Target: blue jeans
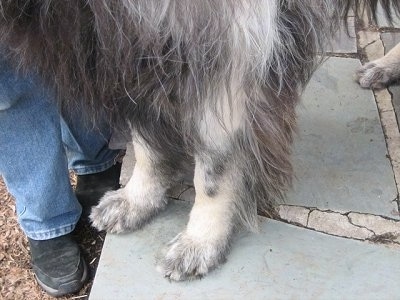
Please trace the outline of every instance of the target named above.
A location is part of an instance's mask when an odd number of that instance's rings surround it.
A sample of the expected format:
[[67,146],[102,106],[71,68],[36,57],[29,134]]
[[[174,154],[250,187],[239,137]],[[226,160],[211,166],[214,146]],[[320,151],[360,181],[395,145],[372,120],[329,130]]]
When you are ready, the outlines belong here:
[[79,115],[71,116],[67,122],[60,115],[56,106],[51,103],[53,95],[41,85],[39,79],[33,75],[25,75],[17,74],[6,61],[0,59],[0,173],[3,177],[9,191],[16,198],[16,209],[20,225],[27,236],[36,240],[45,240],[70,233],[75,227],[82,210],[70,186],[68,167],[80,175],[96,173],[106,170],[114,164],[119,151],[108,149],[107,145],[111,134],[110,128],[98,126],[94,129],[84,124]]

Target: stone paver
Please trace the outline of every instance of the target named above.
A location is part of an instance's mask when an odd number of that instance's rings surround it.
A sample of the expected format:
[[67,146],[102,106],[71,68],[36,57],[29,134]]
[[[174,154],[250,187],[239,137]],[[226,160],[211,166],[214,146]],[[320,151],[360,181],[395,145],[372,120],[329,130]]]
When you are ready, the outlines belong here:
[[366,228],[355,225],[349,222],[348,217],[339,213],[333,212],[325,212],[317,210],[313,210],[309,216],[307,227],[314,229],[318,231],[325,232],[335,235],[340,236],[344,233],[346,237],[363,240],[373,237],[374,233],[370,230]]
[[[377,42],[381,43],[380,42],[380,36],[379,32],[373,31],[375,32],[365,31],[359,31],[358,33],[359,37],[359,41],[358,41],[360,48],[362,48],[364,49]],[[381,57],[383,55],[383,51],[377,58]],[[376,59],[375,58],[371,58],[374,59]]]
[[143,229],[134,233],[123,235],[108,235],[105,243],[96,278],[90,296],[90,300],[119,299],[233,299],[398,299],[400,292],[400,268],[395,267],[400,260],[400,252],[386,247],[331,236],[262,218],[260,232],[243,234],[237,240],[225,264],[202,279],[188,282],[169,282],[156,271],[156,255],[167,241],[184,228],[189,212],[190,204],[184,202],[174,203],[164,213]]
[[357,226],[367,228],[372,231],[373,231],[375,235],[383,235],[389,233],[395,235],[400,235],[400,222],[398,221],[385,219],[380,216],[369,215],[357,213],[349,213],[348,217],[351,223]]
[[324,64],[314,75],[303,97],[303,106],[299,110],[299,135],[295,145],[295,157],[294,161],[296,178],[294,189],[288,195],[287,204],[304,206],[343,212],[354,211],[396,218],[398,214],[392,212],[398,208],[393,200],[398,196],[392,168],[388,159],[385,141],[372,91],[361,89],[353,79],[353,73],[360,64],[358,60],[347,58],[330,58]]
[[281,205],[280,204],[279,210],[279,214],[280,218],[281,218],[292,224],[295,224],[307,227],[310,210],[304,207],[295,206]]
[[327,49],[328,52],[341,53],[341,54],[346,53],[357,53],[357,42],[355,30],[355,18],[356,17],[352,16],[348,18],[348,31],[343,26],[341,28],[332,40],[331,45],[328,46]]
[[352,16],[347,18],[347,23],[348,27],[347,31],[343,26],[341,28],[332,40],[332,44],[327,47],[327,51],[341,54],[346,53],[357,53],[357,39],[354,22],[356,17]]
[[386,218],[379,216],[362,213],[353,212],[345,214],[331,211],[323,211],[313,208],[309,208],[296,206],[282,205],[279,208],[279,217],[283,220],[292,224],[332,235],[361,240],[369,240],[378,243],[383,243],[395,247],[400,250],[400,221]]

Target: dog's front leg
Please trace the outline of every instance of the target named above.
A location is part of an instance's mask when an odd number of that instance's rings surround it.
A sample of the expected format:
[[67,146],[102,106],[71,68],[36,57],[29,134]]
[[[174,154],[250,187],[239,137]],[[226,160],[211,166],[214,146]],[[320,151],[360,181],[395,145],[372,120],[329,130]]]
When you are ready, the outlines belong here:
[[139,228],[146,223],[161,210],[167,205],[167,198],[165,194],[168,187],[167,181],[160,171],[160,157],[141,139],[137,137],[133,140],[136,162],[132,176],[125,187],[115,191],[107,192],[100,201],[99,205],[93,208],[90,216],[93,226],[100,230],[104,230],[114,233],[119,233],[127,231],[131,231]]
[[[182,280],[201,277],[225,261],[231,242],[233,234],[238,225],[241,212],[244,186],[244,176],[243,171],[239,166],[238,136],[243,133],[245,111],[240,98],[234,97],[230,103],[227,94],[222,93],[217,108],[206,108],[204,113],[197,121],[198,131],[200,138],[200,144],[196,146],[194,181],[196,193],[195,202],[191,212],[187,228],[171,241],[158,264],[159,270],[167,277],[173,280]],[[252,214],[256,216],[256,203],[250,209]],[[231,93],[237,96],[241,93]]]
[[196,192],[195,204],[192,209],[186,230],[178,235],[175,239],[171,241],[163,259],[162,260],[159,267],[165,276],[173,280],[183,280],[191,278],[200,277],[204,275],[225,261],[226,256],[229,249],[231,237],[234,229],[234,220],[235,216],[234,207],[234,201],[235,197],[233,184],[231,175],[233,171],[224,161],[221,157],[206,157],[200,155],[196,157],[196,163],[194,181]]

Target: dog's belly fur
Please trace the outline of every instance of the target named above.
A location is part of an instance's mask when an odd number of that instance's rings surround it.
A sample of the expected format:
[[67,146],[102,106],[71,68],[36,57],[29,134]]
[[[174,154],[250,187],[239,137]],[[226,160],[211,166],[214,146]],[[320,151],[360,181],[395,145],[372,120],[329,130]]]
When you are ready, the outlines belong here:
[[178,280],[202,276],[225,261],[234,232],[245,226],[251,229],[257,228],[257,210],[272,216],[276,202],[283,199],[292,179],[292,168],[290,160],[292,137],[296,127],[295,107],[299,93],[311,75],[316,65],[315,56],[325,43],[325,37],[333,31],[339,19],[355,1],[222,0],[125,0],[121,1],[101,0],[78,1],[32,0],[1,0],[0,40],[6,53],[22,68],[39,71],[47,81],[57,89],[63,108],[74,107],[78,100],[94,121],[98,115],[110,114],[110,120],[129,119],[137,162],[131,179],[123,189],[107,193],[91,213],[94,227],[117,233],[140,228],[167,205],[166,189],[178,179],[186,165],[194,166],[195,201],[187,227],[168,246],[158,266],[165,277]]

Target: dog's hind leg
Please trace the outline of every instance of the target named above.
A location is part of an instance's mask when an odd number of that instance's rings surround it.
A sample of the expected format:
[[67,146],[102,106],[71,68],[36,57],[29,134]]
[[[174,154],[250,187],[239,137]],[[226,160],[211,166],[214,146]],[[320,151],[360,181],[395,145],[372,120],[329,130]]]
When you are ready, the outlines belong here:
[[166,190],[169,186],[164,174],[160,173],[162,162],[159,155],[149,147],[145,141],[139,137],[135,137],[133,142],[136,161],[132,176],[125,187],[115,191],[107,192],[102,198],[97,206],[93,208],[90,216],[93,226],[100,230],[105,230],[109,232],[117,233],[134,230],[139,228],[146,223],[161,210],[167,205]]
[[363,88],[375,88],[379,89],[383,88],[392,82],[400,79],[400,43],[399,43],[383,57],[368,63],[361,67],[356,73],[357,79]]

